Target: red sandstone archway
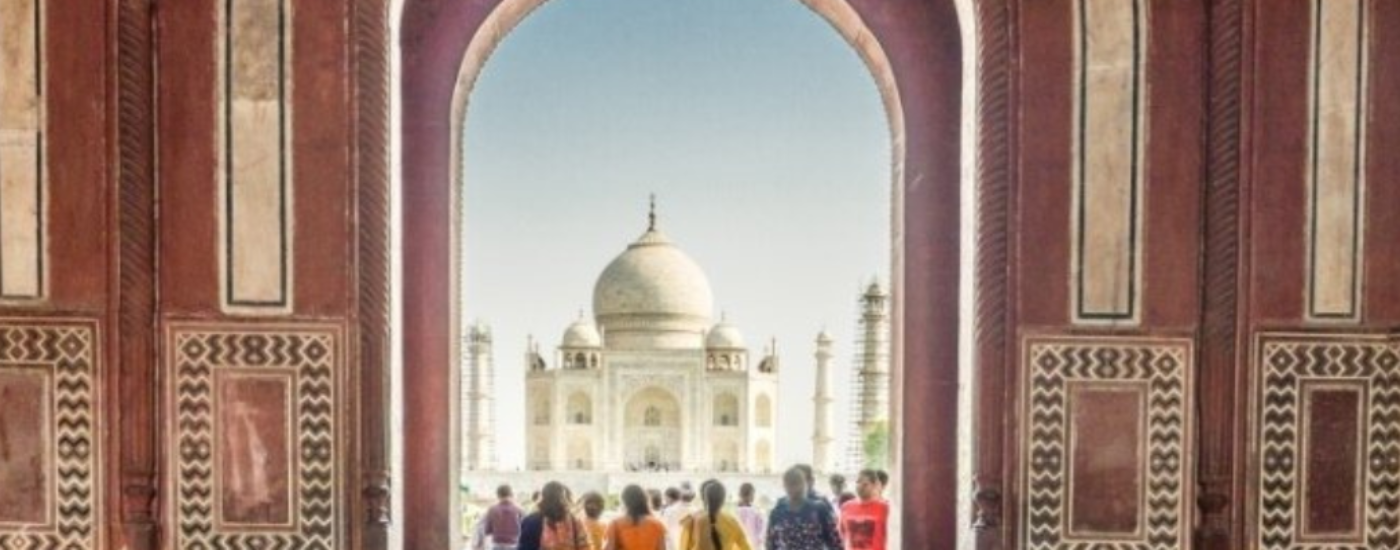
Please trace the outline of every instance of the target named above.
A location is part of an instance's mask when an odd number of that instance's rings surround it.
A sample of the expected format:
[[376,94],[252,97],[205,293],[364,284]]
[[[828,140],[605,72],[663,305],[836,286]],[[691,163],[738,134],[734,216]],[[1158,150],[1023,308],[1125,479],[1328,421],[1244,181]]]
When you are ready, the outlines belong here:
[[[888,0],[803,0],[848,40],[870,67],[885,100],[895,138],[895,321],[895,371],[896,475],[906,497],[900,505],[903,548],[952,549],[956,546],[958,350],[960,231],[960,179],[962,39],[954,0],[895,2]],[[405,212],[403,232],[403,378],[406,395],[404,445],[406,509],[400,515],[407,549],[446,550],[455,545],[452,495],[456,485],[451,426],[455,328],[454,257],[457,130],[473,82],[495,45],[542,0],[467,1],[457,0],[405,0],[401,18],[402,198]]]

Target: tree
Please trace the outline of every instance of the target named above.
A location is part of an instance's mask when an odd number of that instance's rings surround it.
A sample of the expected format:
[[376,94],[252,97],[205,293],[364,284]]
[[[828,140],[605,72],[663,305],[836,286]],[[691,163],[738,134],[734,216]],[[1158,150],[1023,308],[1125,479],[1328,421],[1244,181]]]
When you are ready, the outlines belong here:
[[867,427],[863,434],[863,446],[865,461],[864,467],[874,469],[887,469],[890,450],[889,446],[890,440],[889,425],[888,421],[877,421]]

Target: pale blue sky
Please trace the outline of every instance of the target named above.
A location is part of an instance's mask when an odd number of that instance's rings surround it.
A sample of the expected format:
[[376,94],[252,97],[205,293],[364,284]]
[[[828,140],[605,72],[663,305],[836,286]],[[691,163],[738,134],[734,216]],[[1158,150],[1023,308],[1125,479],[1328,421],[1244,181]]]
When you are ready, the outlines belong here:
[[[593,283],[604,266],[645,229],[647,195],[657,193],[660,226],[708,272],[719,310],[742,328],[756,358],[770,336],[777,338],[783,361],[777,457],[784,463],[810,459],[815,334],[825,325],[837,339],[835,387],[843,391],[849,379],[858,290],[872,275],[887,279],[890,261],[890,143],[888,125],[876,87],[858,56],[825,21],[796,0],[551,0],[525,19],[490,57],[470,99],[465,130],[465,318],[487,320],[496,336],[499,455],[507,468],[523,463],[523,354],[527,334],[534,334],[550,352],[577,311],[590,309]],[[838,395],[837,434],[845,436],[845,393]]]

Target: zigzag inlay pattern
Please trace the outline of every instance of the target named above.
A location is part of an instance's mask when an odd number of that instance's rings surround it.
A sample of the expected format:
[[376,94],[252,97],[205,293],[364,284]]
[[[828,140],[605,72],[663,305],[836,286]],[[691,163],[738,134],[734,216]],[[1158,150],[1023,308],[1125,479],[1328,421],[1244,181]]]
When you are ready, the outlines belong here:
[[[339,331],[335,328],[284,330],[224,329],[194,326],[173,328],[171,340],[174,378],[173,473],[177,475],[174,512],[177,549],[201,550],[254,548],[261,549],[333,550],[339,548],[337,527],[339,455],[336,444],[336,367],[339,362]],[[229,368],[277,371],[293,374],[296,393],[294,400],[295,424],[293,441],[296,457],[292,485],[298,493],[293,529],[221,529],[215,517],[216,473],[213,454],[215,433],[214,372]]]
[[[1026,345],[1026,414],[1028,435],[1022,467],[1025,486],[1025,541],[1029,550],[1173,550],[1188,547],[1190,539],[1186,533],[1189,523],[1186,511],[1189,451],[1191,346],[1187,340],[1165,339],[1154,340],[1099,338],[1045,338],[1030,338]],[[1145,525],[1139,536],[1129,540],[1117,534],[1100,539],[1069,536],[1065,529],[1068,511],[1069,466],[1068,384],[1076,382],[1147,384],[1147,464],[1140,465],[1145,471]]]
[[[1258,412],[1259,461],[1257,472],[1259,513],[1257,528],[1259,547],[1264,550],[1355,550],[1400,548],[1400,380],[1400,338],[1365,335],[1308,336],[1268,335],[1261,336],[1256,369],[1260,374]],[[1302,484],[1301,478],[1302,384],[1310,380],[1363,382],[1368,389],[1370,406],[1364,419],[1366,439],[1364,473],[1364,542],[1310,542],[1301,540]]]
[[97,444],[95,424],[96,334],[91,324],[38,323],[31,321],[0,321],[0,365],[44,366],[52,372],[54,405],[52,432],[55,442],[52,502],[56,504],[55,525],[0,527],[0,550],[24,550],[37,549],[86,550],[98,547],[96,462]]

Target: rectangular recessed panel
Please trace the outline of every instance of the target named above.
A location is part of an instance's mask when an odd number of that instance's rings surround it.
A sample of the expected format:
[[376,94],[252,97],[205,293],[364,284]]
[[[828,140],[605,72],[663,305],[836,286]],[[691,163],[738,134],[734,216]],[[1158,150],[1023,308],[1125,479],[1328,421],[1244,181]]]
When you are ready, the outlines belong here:
[[1251,367],[1256,372],[1252,467],[1254,547],[1267,550],[1378,548],[1392,547],[1393,534],[1400,530],[1400,519],[1391,503],[1400,502],[1400,484],[1395,483],[1394,442],[1400,441],[1400,422],[1392,404],[1400,402],[1400,384],[1395,383],[1396,366],[1400,361],[1400,337],[1374,333],[1328,333],[1281,332],[1260,334]]
[[1144,469],[1146,462],[1142,452],[1145,421],[1145,396],[1143,387],[1113,387],[1094,385],[1073,385],[1070,390],[1069,405],[1071,441],[1069,503],[1069,536],[1102,538],[1116,536],[1133,537],[1142,530]]
[[286,13],[281,0],[225,0],[225,96],[224,176],[227,305],[246,307],[285,307],[288,301],[289,187],[285,64],[287,60]]
[[1362,479],[1365,399],[1362,386],[1342,387],[1335,385],[1306,386],[1304,394],[1305,449],[1303,458],[1304,486],[1302,533],[1305,537],[1338,538],[1360,538],[1362,517],[1364,509]]
[[0,298],[34,298],[43,295],[43,201],[41,109],[42,105],[40,31],[40,10],[37,0],[0,0]]
[[1364,0],[1314,0],[1310,157],[1311,243],[1309,312],[1315,318],[1353,319],[1359,314],[1360,268],[1364,190],[1364,151],[1366,26]]
[[1025,421],[1020,470],[1022,504],[1020,538],[1007,546],[1035,550],[1091,549],[1096,548],[1164,550],[1190,547],[1194,481],[1193,347],[1190,340],[1164,337],[1072,336],[1027,336],[1023,358],[1022,415]]
[[291,378],[286,376],[260,376],[237,374],[217,375],[218,391],[216,404],[219,436],[216,444],[218,451],[220,520],[226,525],[263,526],[288,526],[292,525],[293,495],[293,446],[291,422],[293,418]]
[[52,444],[49,387],[46,374],[40,370],[2,368],[0,372],[0,525],[41,526],[50,523],[51,494],[50,477],[53,467],[49,451]]
[[170,350],[166,372],[170,372],[167,455],[172,476],[166,536],[171,548],[242,548],[257,544],[267,548],[342,549],[340,520],[349,517],[350,508],[342,509],[341,481],[346,480],[342,452],[341,404],[338,395],[342,335],[338,325],[312,323],[243,325],[237,324],[178,323],[168,326],[165,349]]
[[1077,321],[1123,321],[1136,319],[1142,159],[1142,72],[1144,45],[1140,22],[1143,15],[1138,0],[1079,0],[1076,19],[1075,168],[1074,178],[1076,271],[1074,296]]

